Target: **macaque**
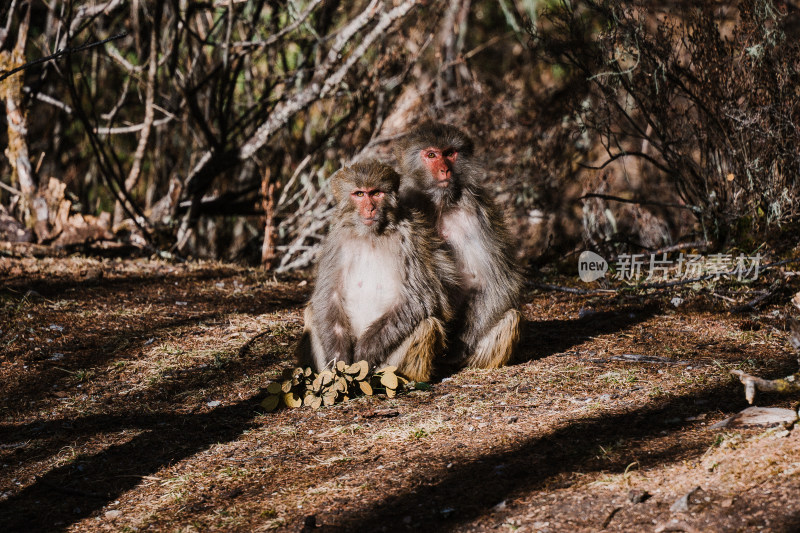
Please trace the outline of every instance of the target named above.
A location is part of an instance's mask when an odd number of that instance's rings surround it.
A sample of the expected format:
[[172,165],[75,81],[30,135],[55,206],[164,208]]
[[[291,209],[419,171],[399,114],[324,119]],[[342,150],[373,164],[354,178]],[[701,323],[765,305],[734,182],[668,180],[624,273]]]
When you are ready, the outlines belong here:
[[507,364],[518,339],[521,314],[516,309],[523,281],[513,256],[513,247],[500,210],[479,182],[484,176],[483,170],[473,159],[473,141],[456,127],[443,124],[425,123],[412,131],[400,141],[396,153],[402,176],[400,192],[402,202],[425,212],[451,252],[457,271],[456,283],[451,286],[451,305],[456,312],[454,320],[449,326],[450,356],[460,363],[479,368],[496,368]]
[[317,280],[310,302],[305,311],[305,328],[297,350],[301,366],[311,366],[318,372],[341,360],[349,364],[364,359],[373,367],[396,366],[398,372],[415,381],[430,380],[435,357],[443,352],[445,340],[444,323],[451,318],[451,308],[443,284],[454,277],[454,267],[439,238],[421,214],[398,204],[399,175],[390,167],[374,160],[342,168],[330,180],[337,208],[318,263]]

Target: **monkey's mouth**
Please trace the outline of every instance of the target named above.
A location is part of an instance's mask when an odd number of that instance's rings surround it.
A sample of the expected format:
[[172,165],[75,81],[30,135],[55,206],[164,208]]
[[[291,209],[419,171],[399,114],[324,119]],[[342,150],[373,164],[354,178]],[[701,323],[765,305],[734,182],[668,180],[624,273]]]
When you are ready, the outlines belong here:
[[371,226],[373,223],[377,221],[377,217],[373,217],[369,218],[362,218],[362,222],[367,226]]
[[437,182],[436,186],[439,187],[444,188],[449,186],[451,182],[451,180],[449,179],[445,179]]

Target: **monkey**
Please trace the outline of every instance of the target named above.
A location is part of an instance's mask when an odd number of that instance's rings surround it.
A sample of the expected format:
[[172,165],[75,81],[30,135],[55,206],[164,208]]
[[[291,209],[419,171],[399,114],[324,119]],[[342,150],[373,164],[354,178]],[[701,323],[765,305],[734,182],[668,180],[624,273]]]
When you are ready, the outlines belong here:
[[400,197],[402,202],[427,214],[429,220],[446,244],[456,265],[457,283],[449,284],[451,305],[458,313],[449,327],[448,335],[456,340],[451,343],[450,359],[470,367],[495,368],[508,364],[519,337],[520,312],[516,309],[523,283],[523,278],[513,255],[513,245],[500,210],[480,183],[485,174],[481,166],[473,158],[474,142],[462,131],[450,125],[427,122],[414,129],[397,143],[395,150],[401,173]]
[[342,168],[329,180],[336,204],[333,220],[318,260],[315,286],[304,314],[304,330],[296,350],[301,366],[310,366],[319,372],[341,360],[348,364],[365,359],[371,367],[396,366],[397,371],[413,381],[428,381],[431,377],[435,359],[443,352],[445,344],[445,323],[453,316],[444,284],[455,277],[455,269],[439,238],[420,212],[400,206],[398,197],[400,177],[390,166],[372,160]]

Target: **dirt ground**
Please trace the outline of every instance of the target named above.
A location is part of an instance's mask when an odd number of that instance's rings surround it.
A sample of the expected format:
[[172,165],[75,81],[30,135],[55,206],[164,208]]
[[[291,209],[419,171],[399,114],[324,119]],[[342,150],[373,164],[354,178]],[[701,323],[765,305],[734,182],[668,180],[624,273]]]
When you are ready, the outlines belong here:
[[[734,367],[769,378],[794,373],[797,359],[787,343],[787,319],[796,313],[788,301],[800,284],[791,273],[766,275],[761,287],[741,288],[707,285],[654,294],[586,296],[530,289],[522,309],[527,320],[515,364],[493,371],[463,370],[396,398],[364,397],[318,410],[304,408],[266,413],[259,407],[269,381],[292,362],[292,347],[302,328],[301,310],[310,286],[301,278],[278,281],[260,271],[216,263],[170,264],[146,259],[0,258],[0,528],[4,531],[527,531],[800,531],[800,430],[758,427],[716,428],[712,425],[747,407],[741,385],[726,371]],[[744,314],[729,311],[780,276],[783,287],[758,308]],[[792,407],[794,398],[759,394],[760,406]],[[547,281],[578,284],[565,277]]]

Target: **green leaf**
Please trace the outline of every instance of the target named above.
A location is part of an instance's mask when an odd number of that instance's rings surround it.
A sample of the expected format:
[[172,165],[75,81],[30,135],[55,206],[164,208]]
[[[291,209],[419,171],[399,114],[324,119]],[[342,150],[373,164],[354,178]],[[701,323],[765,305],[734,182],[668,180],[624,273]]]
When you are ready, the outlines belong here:
[[275,410],[278,406],[280,401],[280,397],[275,394],[268,396],[261,402],[260,406],[266,410],[266,411],[271,412]]

